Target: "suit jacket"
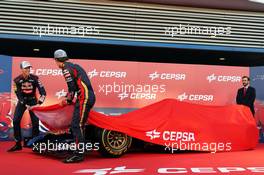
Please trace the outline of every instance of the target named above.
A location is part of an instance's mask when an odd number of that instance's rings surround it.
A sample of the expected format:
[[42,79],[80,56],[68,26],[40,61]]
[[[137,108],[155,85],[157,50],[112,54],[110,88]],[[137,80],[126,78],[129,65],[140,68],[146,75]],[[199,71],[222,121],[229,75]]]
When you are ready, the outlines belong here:
[[250,86],[247,89],[245,96],[244,93],[244,87],[239,89],[238,90],[236,100],[237,104],[241,104],[249,107],[253,115],[255,114],[254,106],[254,102],[256,97],[256,93],[255,88],[254,88]]

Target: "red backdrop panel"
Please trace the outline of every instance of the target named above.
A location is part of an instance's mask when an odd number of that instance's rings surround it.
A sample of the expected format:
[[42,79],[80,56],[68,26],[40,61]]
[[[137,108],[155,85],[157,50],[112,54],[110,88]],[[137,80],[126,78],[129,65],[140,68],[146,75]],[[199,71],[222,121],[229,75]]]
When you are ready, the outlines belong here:
[[[217,105],[223,105],[235,103],[235,98],[237,90],[241,85],[241,75],[249,75],[249,68],[243,67],[196,65],[157,63],[144,63],[138,62],[116,61],[88,60],[70,60],[74,63],[80,64],[88,73],[92,83],[97,99],[95,107],[106,108],[139,108],[144,106],[161,100],[165,98],[178,98],[179,100],[202,104]],[[67,92],[67,86],[60,70],[56,65],[52,58],[36,58],[14,57],[13,61],[12,74],[13,78],[21,73],[19,66],[21,61],[26,60],[33,64],[32,73],[37,74],[44,85],[48,95],[44,105],[50,105],[58,102],[63,95]],[[22,121],[24,125],[29,126],[30,120],[25,116]],[[12,98],[15,99],[14,93],[12,93]]]

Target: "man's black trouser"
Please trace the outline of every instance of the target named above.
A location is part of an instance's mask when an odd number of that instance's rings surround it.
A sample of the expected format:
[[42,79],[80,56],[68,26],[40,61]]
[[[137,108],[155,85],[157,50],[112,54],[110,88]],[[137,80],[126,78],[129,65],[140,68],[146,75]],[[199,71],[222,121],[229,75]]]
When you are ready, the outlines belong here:
[[90,98],[89,100],[87,99],[77,99],[76,102],[73,115],[71,125],[71,129],[73,134],[74,140],[75,138],[76,143],[80,144],[80,143],[84,144],[85,142],[85,130],[84,132],[86,122],[88,118],[89,114],[89,113],[95,102],[95,100]]
[[[15,110],[13,122],[14,128],[14,137],[16,142],[21,142],[22,138],[21,133],[21,125],[20,127],[21,120],[26,109],[26,105],[32,106],[37,104],[36,98],[35,100],[34,98],[29,101],[26,101],[26,104],[21,104],[23,103],[18,102]],[[39,120],[32,111],[29,111],[30,116],[32,124],[32,137],[35,137],[39,135]]]

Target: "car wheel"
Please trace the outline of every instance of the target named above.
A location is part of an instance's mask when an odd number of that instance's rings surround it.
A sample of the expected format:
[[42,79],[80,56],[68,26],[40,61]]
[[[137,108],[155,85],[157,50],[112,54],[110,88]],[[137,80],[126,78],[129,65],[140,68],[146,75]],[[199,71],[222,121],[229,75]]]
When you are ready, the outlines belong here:
[[97,140],[99,143],[99,151],[103,156],[108,157],[119,157],[126,153],[130,147],[132,142],[132,137],[120,132],[114,131],[98,128],[97,131]]

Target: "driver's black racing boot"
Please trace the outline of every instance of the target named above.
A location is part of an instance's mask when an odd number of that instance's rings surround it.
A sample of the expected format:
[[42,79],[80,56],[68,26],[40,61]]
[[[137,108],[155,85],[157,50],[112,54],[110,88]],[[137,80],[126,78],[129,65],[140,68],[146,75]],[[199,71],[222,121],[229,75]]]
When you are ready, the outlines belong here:
[[21,142],[16,142],[16,144],[6,152],[13,152],[17,151],[22,150],[22,147]]
[[84,154],[76,153],[74,153],[68,157],[64,160],[63,159],[63,163],[78,163],[83,161],[84,159]]

